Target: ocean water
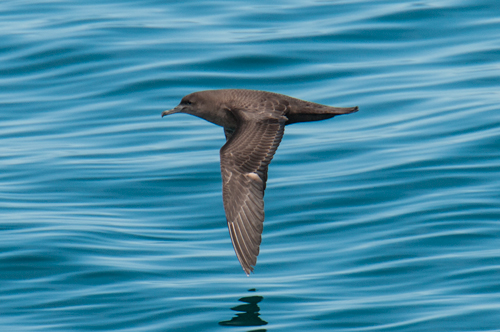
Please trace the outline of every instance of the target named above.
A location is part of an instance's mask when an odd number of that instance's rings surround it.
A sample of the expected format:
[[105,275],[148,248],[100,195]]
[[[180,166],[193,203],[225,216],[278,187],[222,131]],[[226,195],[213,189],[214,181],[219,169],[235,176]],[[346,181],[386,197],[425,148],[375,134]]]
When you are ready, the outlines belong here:
[[[126,1],[4,0],[0,2],[0,331],[422,331],[500,331],[500,5],[497,0],[373,1]],[[247,278],[238,263],[229,238],[222,204],[219,150],[226,140],[221,128],[183,113],[161,119],[161,112],[176,105],[184,95],[201,89],[241,88],[267,90],[333,106],[360,106],[360,112],[316,123],[295,124],[286,128],[285,136],[269,169],[263,242],[255,273]]]

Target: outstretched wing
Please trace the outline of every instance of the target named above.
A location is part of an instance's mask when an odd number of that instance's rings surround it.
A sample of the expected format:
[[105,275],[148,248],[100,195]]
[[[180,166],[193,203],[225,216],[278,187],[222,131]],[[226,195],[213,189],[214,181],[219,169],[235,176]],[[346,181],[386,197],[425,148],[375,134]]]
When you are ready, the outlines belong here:
[[262,234],[264,217],[264,203],[263,199],[267,178],[268,167],[283,137],[285,123],[287,119],[281,112],[263,113],[254,112],[250,110],[232,110],[238,121],[238,127],[220,151],[223,186],[223,200],[229,231],[234,249],[244,271],[248,276],[256,264]]

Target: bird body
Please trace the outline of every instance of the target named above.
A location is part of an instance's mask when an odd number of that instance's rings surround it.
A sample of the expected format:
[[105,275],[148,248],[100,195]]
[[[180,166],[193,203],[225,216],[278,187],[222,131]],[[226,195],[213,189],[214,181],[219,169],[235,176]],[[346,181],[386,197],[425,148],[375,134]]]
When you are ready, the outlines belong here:
[[256,263],[260,245],[264,219],[264,192],[266,185],[268,167],[282,139],[285,126],[293,123],[324,120],[339,115],[357,112],[359,107],[341,108],[328,106],[298,99],[280,94],[264,91],[237,89],[211,90],[196,92],[185,96],[176,108],[163,112],[162,116],[178,113],[186,113],[199,117],[224,128],[226,143],[220,150],[222,181],[223,179],[223,200],[230,236],[238,259],[247,275],[252,271]]

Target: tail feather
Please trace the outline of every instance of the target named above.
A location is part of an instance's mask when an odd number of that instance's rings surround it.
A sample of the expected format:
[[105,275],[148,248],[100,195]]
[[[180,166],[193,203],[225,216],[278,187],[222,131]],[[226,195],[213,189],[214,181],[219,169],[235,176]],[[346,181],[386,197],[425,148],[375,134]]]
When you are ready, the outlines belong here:
[[294,123],[303,122],[318,121],[328,119],[333,117],[337,115],[348,114],[356,112],[359,110],[358,106],[345,108],[324,106],[320,105],[324,107],[318,107],[300,111],[300,113],[296,112],[287,114],[288,121],[284,124],[288,125]]

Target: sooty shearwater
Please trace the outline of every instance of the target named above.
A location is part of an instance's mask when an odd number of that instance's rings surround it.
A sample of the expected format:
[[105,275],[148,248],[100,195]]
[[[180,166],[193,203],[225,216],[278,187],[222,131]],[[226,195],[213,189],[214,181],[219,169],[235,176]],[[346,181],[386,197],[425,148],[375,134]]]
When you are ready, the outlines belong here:
[[328,106],[302,100],[271,92],[239,89],[229,89],[225,90],[211,90],[196,92],[183,97],[179,105],[162,113],[162,117],[176,113],[186,113],[199,117],[224,128],[226,142],[220,151],[220,161],[223,185],[223,203],[230,235],[235,252],[244,272],[248,275],[254,270],[259,252],[264,219],[264,191],[266,186],[268,167],[282,139],[285,126],[293,123],[324,120],[338,115],[358,112],[358,107],[341,108]]

